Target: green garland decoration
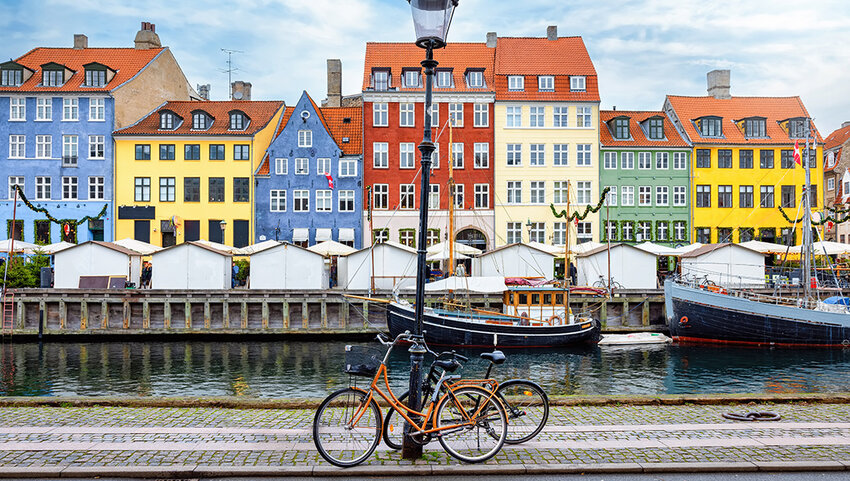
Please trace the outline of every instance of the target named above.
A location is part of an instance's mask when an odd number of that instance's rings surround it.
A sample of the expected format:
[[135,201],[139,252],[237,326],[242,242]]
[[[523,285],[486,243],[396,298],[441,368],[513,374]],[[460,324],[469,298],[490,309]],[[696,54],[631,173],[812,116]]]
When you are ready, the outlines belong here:
[[30,209],[36,212],[44,214],[47,219],[54,223],[61,225],[67,224],[76,227],[89,220],[96,220],[101,218],[107,213],[107,205],[104,205],[100,213],[93,217],[91,216],[86,216],[78,220],[73,220],[69,219],[63,220],[57,219],[51,215],[47,209],[35,206],[25,196],[20,186],[16,185],[13,187],[17,190],[19,199]]
[[[811,225],[816,226],[820,226],[824,225],[828,222],[832,222],[835,224],[841,224],[850,221],[850,217],[846,217],[842,220],[839,220],[836,216],[832,215],[828,215],[819,221],[811,220]],[[804,222],[804,218],[800,218],[796,220],[792,220],[781,206],[779,206],[779,210],[782,215],[787,222],[791,224],[800,223]],[[840,211],[840,213],[847,212],[845,211]]]
[[593,207],[587,206],[582,214],[579,214],[577,210],[570,214],[565,210],[559,212],[555,210],[554,204],[550,203],[550,207],[553,214],[558,218],[566,218],[567,223],[571,222],[574,220],[584,220],[589,214],[598,212],[602,207],[608,192],[610,191],[610,187],[605,187],[600,196],[598,203]]

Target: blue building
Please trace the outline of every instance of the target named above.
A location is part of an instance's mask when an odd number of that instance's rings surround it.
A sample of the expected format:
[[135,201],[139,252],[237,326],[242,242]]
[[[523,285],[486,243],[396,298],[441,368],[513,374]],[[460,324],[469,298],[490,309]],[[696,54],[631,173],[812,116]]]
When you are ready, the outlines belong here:
[[357,107],[318,107],[305,91],[294,107],[287,107],[277,133],[255,175],[256,183],[255,227],[256,241],[270,240],[289,241],[305,247],[327,240],[333,240],[360,249],[362,241],[362,139],[361,109]]
[[[17,59],[0,64],[0,199],[0,218],[5,230],[0,236],[41,244],[64,241],[113,240],[113,199],[114,153],[112,133],[115,129],[129,125],[166,99],[188,99],[197,97],[168,49],[161,46],[153,24],[145,23],[136,35],[134,48],[89,48],[85,35],[74,35],[74,48],[36,48]],[[26,198],[33,207],[47,210],[59,223],[53,222],[21,201],[14,205],[16,185],[21,187]],[[95,218],[77,226],[77,221],[87,216]]]

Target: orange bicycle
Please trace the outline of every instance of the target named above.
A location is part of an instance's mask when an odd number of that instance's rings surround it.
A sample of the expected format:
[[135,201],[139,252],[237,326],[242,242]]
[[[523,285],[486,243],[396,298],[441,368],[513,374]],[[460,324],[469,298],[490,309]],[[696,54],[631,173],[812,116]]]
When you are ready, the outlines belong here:
[[412,343],[411,349],[427,349],[423,336],[406,332],[389,341],[378,335],[378,340],[388,348],[381,359],[380,352],[357,346],[346,346],[346,372],[355,376],[373,377],[368,390],[352,386],[331,394],[320,404],[313,422],[314,442],[321,456],[330,463],[340,467],[350,467],[361,463],[373,453],[380,441],[383,419],[375,394],[380,397],[408,423],[411,440],[425,446],[434,436],[451,456],[468,463],[482,462],[494,456],[504,445],[507,434],[507,418],[505,408],[492,391],[480,386],[468,385],[452,385],[460,376],[443,373],[430,397],[423,400],[424,406],[422,412],[411,408],[397,399],[389,386],[387,360],[394,346],[401,341]]

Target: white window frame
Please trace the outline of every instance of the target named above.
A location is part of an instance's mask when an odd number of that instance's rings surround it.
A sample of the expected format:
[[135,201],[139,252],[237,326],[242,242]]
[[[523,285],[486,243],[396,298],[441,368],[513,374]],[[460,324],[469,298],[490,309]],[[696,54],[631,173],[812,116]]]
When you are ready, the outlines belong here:
[[415,143],[399,143],[399,169],[411,169],[415,168]]
[[9,121],[15,122],[22,121],[26,121],[26,97],[10,97],[10,106]]
[[669,154],[666,152],[655,152],[655,166],[656,170],[669,170]]
[[669,205],[669,186],[655,186],[655,205],[658,206],[665,206],[665,207]]
[[524,76],[514,75],[508,75],[508,90],[513,91],[524,91]]
[[569,149],[568,144],[553,144],[553,166],[569,166]]
[[451,88],[453,85],[453,70],[437,70],[436,74],[435,83],[435,87],[440,88]]
[[63,98],[63,114],[62,121],[79,121],[79,99],[76,97],[72,97],[70,98]]
[[462,210],[464,209],[465,201],[465,188],[464,184],[454,184],[454,190],[452,198],[455,203],[455,209]]
[[315,191],[315,212],[333,212],[333,191],[328,189],[321,189]]
[[373,127],[388,127],[388,103],[381,102],[377,102],[372,104],[373,114]]
[[474,145],[474,169],[485,169],[489,168],[489,143],[486,142],[480,143],[475,142]]
[[538,76],[538,91],[552,92],[555,90],[554,81],[554,76]]
[[274,158],[275,172],[276,175],[288,175],[288,158]]
[[481,88],[485,87],[484,82],[483,72],[479,70],[472,70],[467,73],[467,82],[470,88]]
[[312,130],[298,130],[298,147],[307,148],[312,147]]
[[579,243],[583,242],[592,241],[592,222],[578,222],[576,226],[576,238]]
[[529,155],[529,166],[534,167],[545,167],[545,144],[538,144],[534,143],[529,145],[530,152]]
[[635,205],[635,195],[634,186],[620,186],[620,196],[621,206],[625,206],[627,207]]
[[52,121],[52,107],[53,97],[38,97],[36,101],[36,121]]
[[78,187],[78,178],[75,176],[62,176],[62,200],[78,200],[79,196]]
[[309,158],[294,158],[294,175],[309,175]]
[[176,177],[159,177],[159,202],[175,202],[176,196]]
[[835,179],[832,177],[831,177],[827,179],[827,190],[831,191],[835,189]]
[[9,159],[21,159],[25,158],[26,150],[26,136],[24,135],[14,134],[9,136]]
[[507,181],[506,186],[507,184],[506,193],[507,193],[506,202],[508,204],[522,204],[522,181]]
[[89,121],[101,122],[105,121],[105,99],[101,97],[101,98],[94,97],[89,99]]
[[384,142],[373,142],[373,168],[380,169],[389,169],[388,160],[388,143]]
[[417,70],[405,70],[403,73],[403,80],[405,88],[421,88],[421,71]]
[[652,168],[652,156],[651,152],[638,152],[638,170],[648,170]]
[[474,103],[474,127],[489,127],[489,104],[485,103]]
[[23,191],[25,188],[25,176],[8,176],[8,199],[12,201],[15,197],[15,193],[13,188],[15,185],[19,185]]
[[522,144],[506,144],[506,165],[515,167],[518,166],[522,166]]
[[680,207],[687,205],[687,186],[673,186],[673,207]]
[[566,241],[566,222],[553,222],[553,230],[552,245],[559,246],[564,246]]
[[428,208],[431,210],[438,210],[440,207],[440,184],[429,184],[429,189]]
[[389,184],[373,184],[373,203],[372,208],[378,210],[387,210],[389,207],[389,196],[388,192]]
[[553,128],[565,128],[569,126],[568,117],[569,119],[569,110],[568,106],[553,106]]
[[269,193],[269,212],[287,212],[287,191],[283,189],[272,189]]
[[576,144],[576,156],[577,158],[576,165],[584,167],[592,166],[592,144]]
[[529,242],[545,243],[545,232],[546,234],[545,222],[530,222],[529,229]]
[[634,170],[634,152],[622,152],[620,158],[620,168],[627,170]]
[[530,116],[529,127],[536,128],[545,128],[545,106],[530,106]]
[[357,177],[357,159],[353,157],[340,157],[338,164],[338,176],[342,178],[343,177]]
[[36,135],[36,145],[35,158],[40,159],[48,159],[52,158],[52,135]]
[[474,209],[489,209],[490,203],[490,193],[489,184],[474,184]]
[[607,195],[606,193],[605,205],[610,206],[617,206],[618,189],[617,186],[605,186],[609,189]]
[[576,187],[577,205],[590,205],[591,201],[592,193],[592,181],[576,181]]
[[[63,166],[74,166],[78,165],[79,159],[79,139],[77,135],[63,135],[63,146],[62,150]],[[76,160],[66,162],[65,158],[72,158]]]
[[[105,148],[106,144],[104,135],[88,135],[89,153],[89,159],[101,160],[105,159]],[[96,151],[92,149],[99,145],[100,147],[100,155],[98,156]]]
[[325,176],[327,174],[331,174],[331,158],[316,158],[316,174],[321,176]]
[[[439,104],[436,102],[432,102],[431,113],[431,127],[435,127],[440,128],[439,115]],[[424,106],[423,111],[424,113]]]
[[570,76],[570,91],[586,91],[586,76]]
[[399,184],[399,210],[411,210],[415,209],[415,184]]
[[453,121],[453,127],[464,127],[464,103],[448,103],[448,111],[449,119]]
[[35,176],[35,200],[50,200],[52,192],[52,177],[48,176]]
[[415,127],[415,103],[399,103],[399,127]]
[[[309,201],[309,190],[299,189],[301,190],[293,190],[293,212],[310,212]],[[306,206],[301,207],[299,201],[306,201]]]
[[533,204],[540,205],[545,203],[545,196],[546,192],[545,185],[545,181],[530,181],[530,203]]
[[518,243],[522,242],[522,226],[520,222],[506,222],[506,243],[509,244]]
[[576,109],[577,120],[576,127],[581,128],[593,128],[592,115],[592,107],[588,106],[577,106]]
[[340,190],[338,193],[338,212],[354,212],[356,205],[356,196],[354,190]]
[[567,181],[553,181],[553,204],[566,204],[568,201],[568,197],[569,193],[567,185]]
[[452,143],[452,155],[453,169],[465,169],[464,148],[464,143]]
[[522,106],[506,106],[506,127],[511,128],[517,128],[522,127]]
[[673,170],[687,170],[687,152],[673,152]]
[[607,170],[616,170],[618,166],[618,152],[603,152],[603,168]]
[[652,186],[639,186],[638,191],[638,206],[646,207],[647,206],[652,206]]

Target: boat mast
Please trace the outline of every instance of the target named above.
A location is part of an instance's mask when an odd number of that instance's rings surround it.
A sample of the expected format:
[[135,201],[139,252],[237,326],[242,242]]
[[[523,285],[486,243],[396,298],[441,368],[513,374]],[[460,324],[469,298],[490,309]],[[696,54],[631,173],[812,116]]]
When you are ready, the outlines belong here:
[[567,202],[566,211],[567,213],[565,225],[565,248],[564,271],[564,278],[566,286],[565,305],[565,317],[564,322],[568,324],[571,322],[570,309],[570,296],[571,278],[569,270],[570,235],[570,181],[567,179]]
[[810,161],[809,136],[810,132],[810,119],[806,116],[805,123],[805,155],[801,156],[805,173],[805,190],[803,194],[803,210],[804,218],[802,242],[805,252],[803,257],[804,287],[804,295],[807,300],[811,297],[813,287],[810,283],[817,277],[812,275],[812,249],[811,214],[811,204],[810,200],[811,188],[810,171],[809,167]]
[[454,275],[454,230],[454,216],[455,198],[453,174],[454,153],[453,150],[453,131],[454,115],[450,113],[449,120],[449,138],[448,147],[450,155],[448,161],[448,185],[449,193],[448,226],[449,265],[448,268],[449,277]]

